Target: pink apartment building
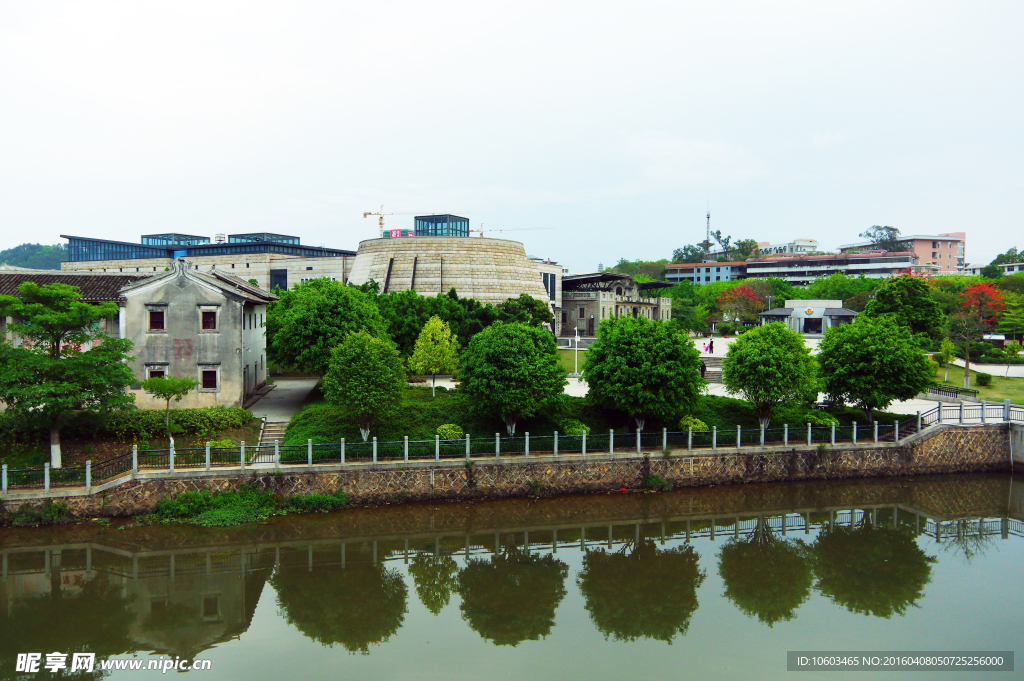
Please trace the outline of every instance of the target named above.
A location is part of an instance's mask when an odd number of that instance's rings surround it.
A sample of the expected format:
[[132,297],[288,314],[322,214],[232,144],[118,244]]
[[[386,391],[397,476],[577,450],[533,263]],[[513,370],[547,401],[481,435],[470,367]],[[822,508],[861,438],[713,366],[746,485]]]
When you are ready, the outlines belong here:
[[[963,272],[965,260],[965,252],[966,232],[955,232],[932,235],[916,235],[900,236],[908,244],[904,250],[912,252],[917,256],[919,265],[933,265],[934,274],[945,274]],[[865,249],[871,246],[871,242],[860,242],[841,246],[839,251],[843,253]]]

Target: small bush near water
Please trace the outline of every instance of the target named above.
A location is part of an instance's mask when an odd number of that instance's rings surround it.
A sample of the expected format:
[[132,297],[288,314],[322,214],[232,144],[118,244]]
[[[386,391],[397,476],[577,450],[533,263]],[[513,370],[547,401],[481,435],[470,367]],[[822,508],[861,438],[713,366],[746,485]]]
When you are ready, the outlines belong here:
[[[39,512],[26,503],[22,505],[10,515],[9,520],[12,526],[19,527],[24,527],[59,524],[68,520],[68,508],[66,504],[48,499]],[[0,506],[0,516],[2,516],[2,506]]]
[[464,432],[462,428],[455,424],[443,424],[437,427],[436,433],[440,438],[442,440],[458,440],[464,438]]
[[339,490],[332,495],[324,494],[296,495],[287,500],[269,491],[262,491],[246,484],[238,490],[211,493],[207,490],[185,492],[173,498],[162,498],[154,508],[153,516],[166,521],[178,521],[206,527],[231,526],[264,520],[274,513],[327,511],[344,506],[348,503],[348,496]]

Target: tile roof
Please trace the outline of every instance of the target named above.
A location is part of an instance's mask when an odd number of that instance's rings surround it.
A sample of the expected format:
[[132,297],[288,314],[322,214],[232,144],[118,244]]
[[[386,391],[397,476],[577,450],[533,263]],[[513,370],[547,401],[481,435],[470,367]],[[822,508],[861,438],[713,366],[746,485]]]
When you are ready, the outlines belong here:
[[29,280],[41,286],[54,283],[61,283],[77,287],[80,291],[82,301],[93,303],[118,301],[120,288],[153,275],[149,274],[136,273],[130,274],[62,272],[39,270],[21,270],[16,272],[0,271],[0,295],[16,295],[18,285]]

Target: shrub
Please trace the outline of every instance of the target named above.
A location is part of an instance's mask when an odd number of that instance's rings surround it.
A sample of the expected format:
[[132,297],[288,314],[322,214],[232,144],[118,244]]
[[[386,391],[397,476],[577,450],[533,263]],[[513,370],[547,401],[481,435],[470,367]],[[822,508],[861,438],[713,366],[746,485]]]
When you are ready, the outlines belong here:
[[982,373],[976,373],[976,384],[979,386],[989,386],[992,381],[992,374]]
[[240,489],[211,493],[207,490],[189,491],[172,498],[160,499],[154,508],[154,515],[165,520],[179,520],[201,526],[232,526],[266,519],[280,505],[280,501],[273,493],[259,490],[249,485],[243,485]]
[[693,416],[688,415],[683,417],[678,423],[680,432],[685,431],[691,428],[695,431],[706,431],[710,429],[705,422]]
[[19,509],[12,514],[11,524],[16,527],[21,527],[58,524],[64,522],[68,519],[68,508],[66,504],[48,499],[44,504],[41,511],[37,511],[27,504],[23,504]]
[[940,353],[935,353],[931,355],[931,359],[937,363],[941,367],[946,366],[946,359],[943,353],[939,352]]
[[232,448],[237,446],[235,443],[228,439],[217,439],[215,440],[211,440],[209,444],[210,444],[211,448]]
[[464,435],[463,429],[459,426],[455,424],[442,424],[436,428],[436,434],[443,440],[455,440],[462,439]]
[[833,416],[823,412],[817,411],[808,411],[803,418],[804,423],[809,423],[813,426],[822,426],[839,425],[839,421]]
[[716,329],[723,335],[734,335],[735,331],[735,324],[727,322],[717,324]]
[[643,486],[647,489],[658,491],[665,489],[669,487],[669,483],[659,476],[654,474],[645,475],[642,481]]
[[306,495],[295,495],[288,500],[288,505],[290,509],[302,512],[327,512],[347,505],[349,501],[349,496],[340,490],[332,494],[315,493]]
[[559,424],[560,432],[567,436],[581,436],[585,433],[589,435],[591,428],[578,420],[572,419],[566,419]]

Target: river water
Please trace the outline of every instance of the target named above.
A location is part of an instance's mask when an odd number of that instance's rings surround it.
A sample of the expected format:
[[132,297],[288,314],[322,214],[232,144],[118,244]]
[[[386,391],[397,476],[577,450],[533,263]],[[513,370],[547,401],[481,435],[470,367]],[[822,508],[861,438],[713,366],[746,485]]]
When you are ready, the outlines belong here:
[[[207,679],[579,679],[786,679],[786,650],[1013,650],[1023,638],[1024,487],[1007,476],[975,475],[909,479],[725,486],[644,495],[633,493],[348,509],[340,513],[279,517],[260,525],[215,529],[159,524],[128,529],[91,522],[56,528],[0,531],[3,574],[0,607],[0,678],[48,678],[49,672],[21,675],[14,669],[18,653],[69,653],[96,653],[95,678],[103,661],[206,660],[211,668],[188,673]],[[114,679],[152,677],[160,671],[106,671]],[[955,672],[941,678],[992,678],[992,674]],[[905,677],[883,671],[875,679]]]

